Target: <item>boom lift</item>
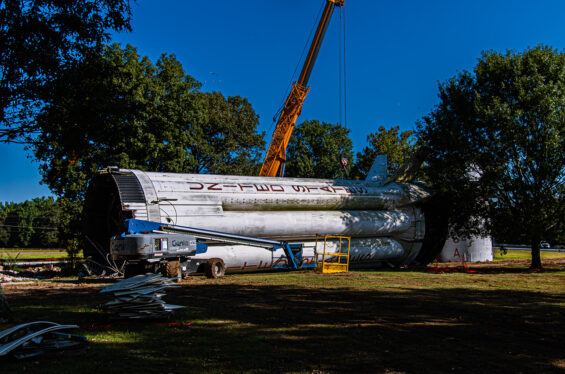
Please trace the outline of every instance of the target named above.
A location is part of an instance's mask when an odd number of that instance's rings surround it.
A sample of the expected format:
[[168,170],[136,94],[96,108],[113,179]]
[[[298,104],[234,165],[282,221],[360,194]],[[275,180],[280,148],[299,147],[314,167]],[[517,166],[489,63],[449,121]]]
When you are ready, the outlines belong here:
[[298,81],[293,83],[291,91],[286,100],[277,122],[271,141],[260,171],[260,176],[271,176],[269,177],[282,176],[284,173],[284,165],[286,158],[286,150],[294,127],[298,117],[300,115],[304,101],[309,90],[307,85],[326,31],[335,7],[340,7],[344,5],[344,0],[326,0],[326,4],[300,75]]
[[136,219],[125,219],[124,233],[111,239],[110,252],[113,260],[127,260],[126,277],[141,273],[162,270],[169,277],[176,277],[179,272],[183,274],[203,272],[209,277],[215,278],[223,276],[225,272],[225,264],[221,258],[200,258],[197,254],[205,254],[208,249],[208,244],[221,242],[236,245],[244,245],[263,248],[273,252],[282,249],[286,258],[284,262],[273,264],[272,269],[297,269],[316,268],[316,263],[303,263],[302,244],[291,244],[285,241],[254,237],[210,230]]

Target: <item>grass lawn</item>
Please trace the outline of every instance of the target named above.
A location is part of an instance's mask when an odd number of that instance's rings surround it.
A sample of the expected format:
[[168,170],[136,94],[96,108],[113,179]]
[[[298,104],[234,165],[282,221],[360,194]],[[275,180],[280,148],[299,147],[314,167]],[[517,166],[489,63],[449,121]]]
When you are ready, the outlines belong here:
[[[495,250],[494,255],[494,261],[522,260],[527,261],[531,260],[531,250],[508,250],[506,254],[501,253],[499,250]],[[565,252],[556,252],[542,251],[541,256],[542,260],[553,259],[565,259]]]
[[[9,248],[11,249],[0,248],[0,261],[5,260],[21,260],[47,259],[54,258],[67,258],[69,253],[64,249],[17,249]],[[78,257],[82,257],[82,250],[78,255]]]
[[[454,272],[434,273],[429,269],[409,270],[353,271],[346,274],[319,274],[311,271],[230,275],[218,280],[195,276],[181,282],[181,287],[167,290],[166,302],[185,306],[170,322],[193,322],[191,326],[166,325],[147,322],[138,324],[120,324],[98,310],[98,305],[110,300],[110,296],[97,293],[98,280],[80,284],[67,280],[3,285],[8,302],[20,322],[43,320],[82,325],[80,332],[89,339],[89,350],[83,355],[33,361],[0,363],[3,372],[48,373],[262,373],[285,372],[328,373],[340,372],[403,373],[470,373],[516,372],[565,373],[565,259],[545,262],[546,269],[541,272],[530,271],[527,267],[498,263],[488,267],[470,265],[477,273]],[[109,328],[99,327],[111,323]],[[101,328],[87,329],[93,325]]]

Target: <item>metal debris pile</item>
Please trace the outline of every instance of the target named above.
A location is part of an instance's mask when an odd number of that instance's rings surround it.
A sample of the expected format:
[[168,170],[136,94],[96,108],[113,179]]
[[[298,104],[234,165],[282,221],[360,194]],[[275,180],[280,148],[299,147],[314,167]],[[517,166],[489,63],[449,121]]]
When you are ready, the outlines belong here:
[[114,294],[115,299],[103,305],[102,309],[110,313],[113,313],[116,318],[123,319],[156,319],[167,318],[176,310],[185,307],[166,303],[162,299],[165,294],[165,288],[172,287],[179,287],[172,279],[166,278],[158,274],[148,274],[146,275],[139,275],[119,281],[113,285],[103,288],[100,292],[104,293],[109,292]]
[[78,352],[87,345],[87,339],[83,336],[62,332],[62,330],[74,329],[80,327],[76,325],[61,325],[53,322],[43,321],[37,321],[29,323],[18,325],[0,332],[0,357],[12,356],[17,359],[21,359],[34,358],[45,355],[57,355],[68,351]]
[[10,271],[0,271],[0,283],[24,282],[29,282],[33,280],[29,277],[25,277],[16,272]]
[[28,267],[23,270],[13,270],[14,266],[18,265],[11,264],[10,266],[6,266],[0,265],[0,281],[5,282],[23,282],[27,281],[36,280],[47,279],[63,275],[61,267],[56,267],[50,264],[39,266],[32,267]]

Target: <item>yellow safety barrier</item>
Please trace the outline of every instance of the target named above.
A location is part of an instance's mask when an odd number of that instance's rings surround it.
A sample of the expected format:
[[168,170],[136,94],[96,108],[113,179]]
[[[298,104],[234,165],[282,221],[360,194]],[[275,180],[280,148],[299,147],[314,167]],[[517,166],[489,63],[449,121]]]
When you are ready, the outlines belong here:
[[[318,245],[318,239],[322,237],[321,235],[316,235],[316,255],[317,271],[324,273],[331,273],[348,272],[350,245],[351,238],[346,236],[326,235],[324,237],[324,248],[321,262],[318,259],[317,251]],[[327,245],[328,239],[332,239],[339,240],[339,244],[336,252],[327,252]],[[342,252],[342,245],[344,240],[347,240],[347,252]]]

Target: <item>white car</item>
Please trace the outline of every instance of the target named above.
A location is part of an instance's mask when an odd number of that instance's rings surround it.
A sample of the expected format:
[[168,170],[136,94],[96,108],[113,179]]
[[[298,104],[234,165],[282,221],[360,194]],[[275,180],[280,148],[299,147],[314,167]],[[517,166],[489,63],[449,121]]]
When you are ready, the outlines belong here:
[[551,248],[550,244],[546,241],[541,241],[540,244],[540,248],[543,249],[549,249]]

